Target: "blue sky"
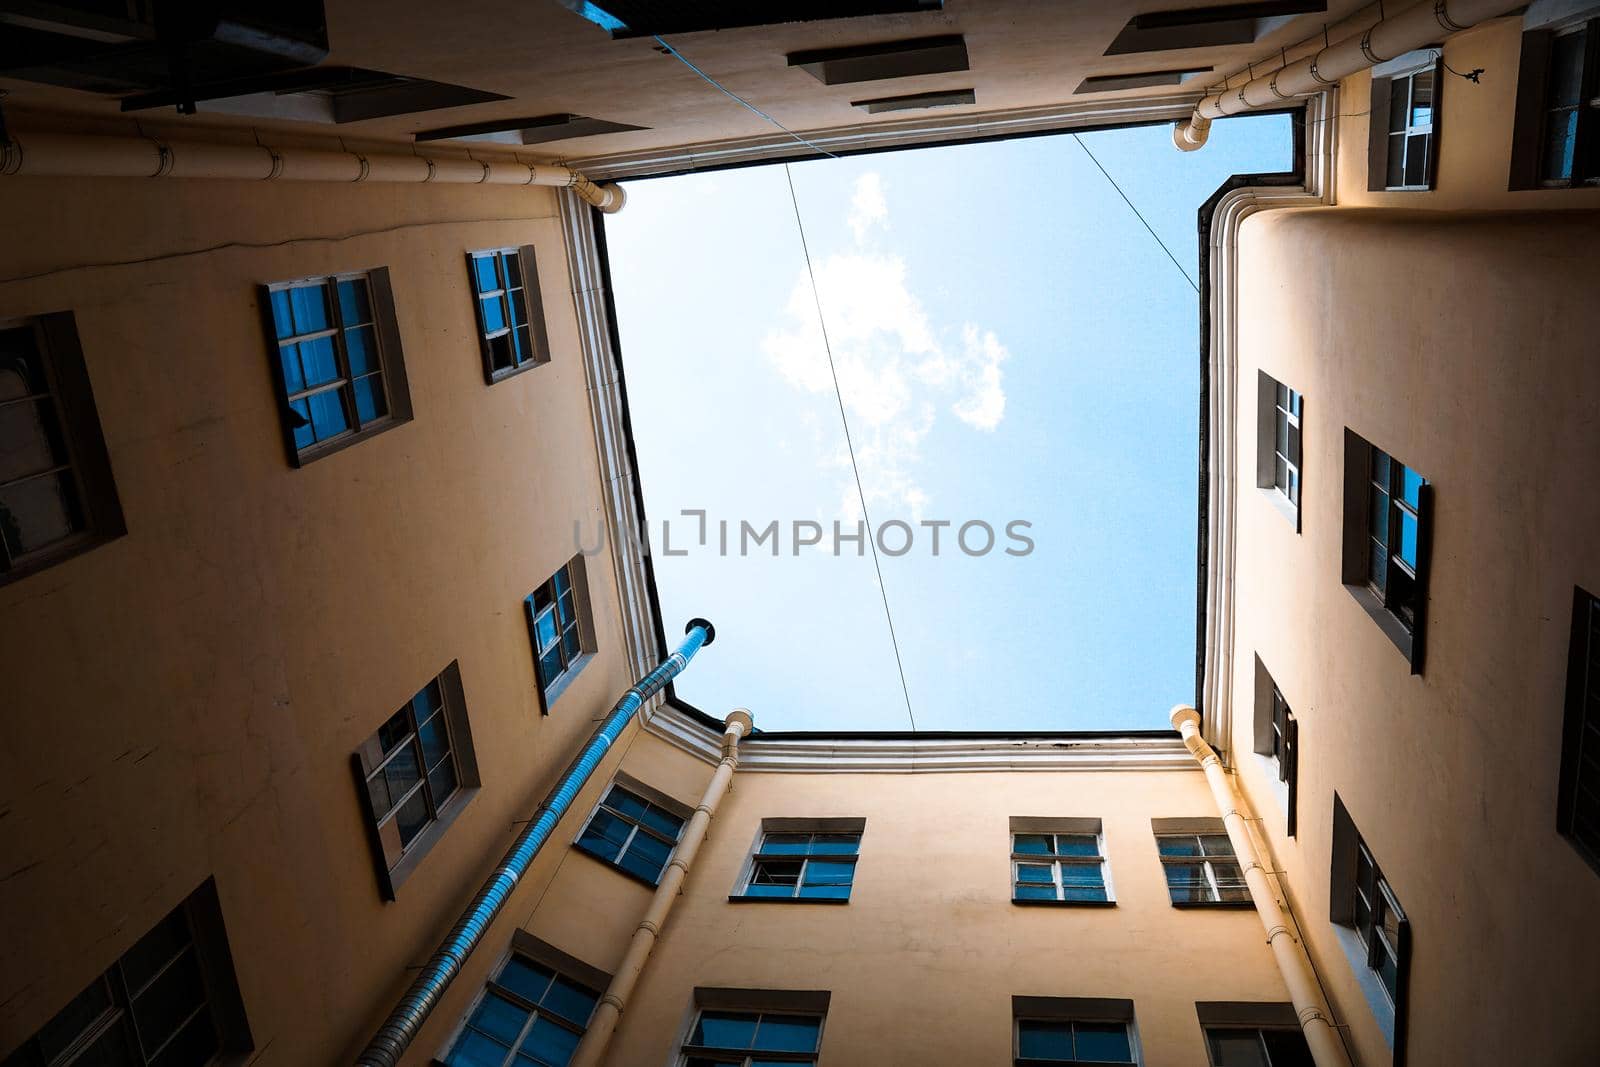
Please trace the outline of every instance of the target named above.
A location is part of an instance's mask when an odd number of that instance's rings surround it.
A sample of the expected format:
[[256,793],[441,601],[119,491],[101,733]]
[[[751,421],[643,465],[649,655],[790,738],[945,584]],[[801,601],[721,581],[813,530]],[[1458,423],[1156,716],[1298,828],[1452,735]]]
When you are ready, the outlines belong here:
[[[1055,136],[795,163],[791,170],[873,527],[880,530],[881,565],[918,730],[1046,730],[1164,728],[1171,704],[1194,699],[1199,314],[1195,292],[1072,137]],[[671,637],[695,614],[714,621],[719,639],[677,680],[678,695],[717,717],[746,705],[764,730],[903,730],[911,727],[870,551],[833,533],[853,534],[862,515],[783,166],[762,167],[629,183],[627,209],[605,219],[626,377],[662,612]],[[1180,155],[1166,125],[1081,135],[1192,276],[1197,272],[1196,208],[1232,173],[1288,169],[1292,144],[1287,116],[1218,121],[1204,150]]]

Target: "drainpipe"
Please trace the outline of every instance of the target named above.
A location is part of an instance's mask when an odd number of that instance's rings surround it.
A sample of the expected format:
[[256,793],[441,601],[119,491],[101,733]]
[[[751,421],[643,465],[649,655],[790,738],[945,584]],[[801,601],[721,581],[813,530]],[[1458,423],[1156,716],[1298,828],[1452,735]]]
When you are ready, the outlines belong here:
[[606,753],[647,700],[659,692],[684,669],[699,650],[714,641],[714,628],[705,619],[695,618],[686,627],[686,637],[674,653],[633,686],[619,700],[542,803],[534,819],[529,822],[402,998],[356,1061],[359,1067],[396,1067],[400,1059],[501,910],[521,879]]
[[1200,713],[1186,704],[1173,708],[1170,719],[1191,754],[1201,764],[1260,918],[1266,930],[1267,939],[1285,983],[1316,1067],[1352,1067],[1352,1060],[1334,1023],[1304,944],[1293,934],[1293,922],[1285,903],[1275,892],[1249,832],[1250,809],[1224,770],[1219,757],[1200,734]]
[[571,188],[587,202],[610,214],[620,210],[626,197],[617,185],[598,185],[579,172],[564,167],[499,159],[491,160],[412,154],[278,147],[264,145],[166,141],[152,136],[108,137],[12,132],[9,139],[0,139],[0,176],[198,178],[237,180],[534,185]]
[[1316,52],[1236,87],[1203,97],[1190,119],[1175,125],[1173,139],[1179,150],[1194,151],[1206,143],[1211,120],[1263,108],[1280,108],[1295,97],[1317,93],[1362,70],[1439,41],[1443,36],[1463,30],[1525,5],[1526,0],[1425,0],[1392,17],[1382,19],[1361,33],[1342,38]]
[[696,809],[615,974],[589,1022],[585,1033],[569,1062],[569,1067],[598,1067],[621,1016],[678,897],[690,866],[702,843],[711,820],[737,769],[739,740],[750,732],[753,724],[749,711],[737,708],[726,717],[722,746],[723,756]]

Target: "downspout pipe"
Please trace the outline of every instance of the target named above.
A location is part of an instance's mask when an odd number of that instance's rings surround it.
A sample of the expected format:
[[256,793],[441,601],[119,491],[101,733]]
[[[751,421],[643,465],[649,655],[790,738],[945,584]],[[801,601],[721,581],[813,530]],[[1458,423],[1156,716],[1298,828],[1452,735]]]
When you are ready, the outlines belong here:
[[600,185],[568,167],[504,160],[360,151],[279,147],[257,144],[169,141],[152,136],[105,137],[10,131],[10,138],[0,139],[0,176],[171,178],[196,178],[256,181],[293,181],[531,185],[570,188],[587,202],[607,213],[619,212],[626,200],[622,189],[614,184]]
[[1221,764],[1221,759],[1201,735],[1201,716],[1192,706],[1180,705],[1173,708],[1170,719],[1191,755],[1201,764],[1251,895],[1271,949],[1290,996],[1303,1033],[1317,1067],[1352,1067],[1352,1060],[1333,1021],[1304,944],[1293,932],[1295,927],[1286,904],[1275,891],[1249,831],[1250,809]]
[[395,1067],[505,904],[606,753],[644,705],[686,667],[700,649],[714,640],[714,628],[704,619],[697,618],[689,622],[684,639],[675,652],[624,693],[541,804],[536,816],[523,830],[356,1061],[358,1067]]
[[1205,144],[1212,120],[1264,108],[1280,108],[1297,97],[1317,93],[1356,73],[1406,53],[1439,42],[1441,38],[1526,5],[1526,0],[1425,0],[1395,15],[1381,19],[1363,32],[1344,37],[1315,52],[1240,85],[1206,96],[1197,105],[1191,118],[1174,126],[1174,145],[1182,151],[1194,151]]
[[749,711],[737,708],[726,717],[720,761],[686,829],[616,972],[589,1022],[584,1035],[569,1062],[569,1067],[598,1067],[643,970],[676,901],[712,819],[737,770],[739,741],[751,731],[753,724]]

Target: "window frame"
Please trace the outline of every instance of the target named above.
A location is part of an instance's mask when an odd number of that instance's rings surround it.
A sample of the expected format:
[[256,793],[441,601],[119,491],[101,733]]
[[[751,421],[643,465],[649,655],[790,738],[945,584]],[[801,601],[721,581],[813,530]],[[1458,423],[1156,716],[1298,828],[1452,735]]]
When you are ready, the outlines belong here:
[[[209,878],[172,910],[166,913],[61,1008],[32,1032],[5,1060],[7,1067],[40,1067],[88,1052],[110,1033],[120,1033],[119,1044],[134,1063],[152,1064],[204,1012],[209,1013],[217,1047],[204,1062],[213,1063],[254,1049],[223,921],[214,878]],[[163,974],[192,952],[203,987],[203,1002],[175,1024],[165,1041],[148,1055],[142,1049],[133,1000],[152,990]],[[125,961],[166,924],[180,917],[188,940],[156,969],[137,991],[131,989],[124,971]],[[47,1062],[38,1042],[42,1034],[98,985],[105,989],[107,1004],[90,1022],[80,1025],[74,1037]]]
[[[1600,185],[1600,9],[1591,8],[1570,18],[1560,19],[1522,33],[1515,110],[1512,154],[1508,188],[1513,191],[1590,188]],[[1545,162],[1551,114],[1562,109],[1550,106],[1556,39],[1580,33],[1586,34],[1580,72],[1574,136],[1572,173],[1561,179],[1546,175]]]
[[[1101,1067],[1123,1063],[1137,1066],[1145,1063],[1133,1002],[1127,999],[1105,998],[1021,996],[1012,995],[1012,1064],[1016,1067],[1044,1067],[1055,1064],[1083,1064]],[[1022,1056],[1021,1043],[1023,1023],[1106,1025],[1121,1025],[1127,1037],[1130,1057],[1128,1061],[1081,1060],[1064,1060]],[[1074,1054],[1076,1054],[1076,1036],[1074,1032]]]
[[[491,993],[528,1012],[529,1016],[507,1056],[506,1063],[514,1063],[521,1043],[538,1018],[545,1017],[569,1033],[576,1032],[581,1038],[611,983],[611,975],[568,954],[521,929],[513,931],[510,947],[505,950],[478,991],[451,1030],[440,1052],[430,1061],[438,1067],[447,1067],[450,1056],[471,1026],[471,1021],[485,998]],[[595,1006],[581,1029],[554,1012],[532,1004],[519,993],[498,983],[498,979],[515,958],[551,972],[555,976],[594,995]]]
[[[813,820],[784,818],[764,820],[750,851],[741,869],[734,891],[728,898],[730,902],[847,905],[853,894],[865,830],[865,819],[835,818]],[[856,837],[854,853],[824,854],[769,852],[763,850],[772,835],[803,835],[818,836],[852,836]],[[805,885],[806,869],[813,858],[836,863],[847,863],[853,868],[844,896],[804,896],[799,892]],[[761,863],[787,863],[801,861],[790,895],[749,893]],[[817,883],[825,886],[838,883]]]
[[[458,663],[454,660],[422,686],[404,705],[389,712],[380,727],[402,712],[408,715],[408,731],[403,741],[382,753],[377,731],[365,738],[350,758],[381,897],[388,903],[397,899],[398,890],[476,796],[481,786]],[[414,701],[418,695],[437,684],[443,704],[427,721],[441,716],[449,738],[448,758],[455,766],[456,788],[441,801],[433,797],[425,751],[422,747]],[[418,781],[380,817],[373,802],[369,783],[405,749],[414,747],[420,770]],[[382,838],[382,824],[397,818],[402,805],[420,789],[431,816],[392,861]]]
[[[1374,854],[1361,835],[1338,793],[1334,797],[1333,836],[1329,884],[1330,920],[1340,932],[1343,947],[1364,994],[1394,1054],[1396,1067],[1403,1067],[1405,1045],[1407,992],[1412,939],[1411,925],[1392,885],[1376,862]],[[1382,953],[1394,958],[1395,985],[1391,988],[1375,963]],[[1392,942],[1380,931],[1384,912],[1391,912],[1396,920]],[[1358,901],[1368,905],[1365,917],[1358,912]],[[1363,866],[1371,877],[1363,875]],[[1363,890],[1364,881],[1371,887]]]
[[[1444,83],[1442,47],[1434,46],[1413,51],[1372,68],[1369,114],[1369,192],[1424,192],[1436,189],[1439,157],[1440,105]],[[1432,81],[1432,99],[1427,125],[1413,124],[1413,102],[1416,77],[1427,74]],[[1411,137],[1425,136],[1426,159],[1421,183],[1405,183],[1405,158],[1409,154]],[[1407,97],[1404,125],[1397,129],[1392,124],[1392,105],[1396,91],[1403,91]],[[1394,139],[1399,136],[1402,155],[1400,184],[1390,184],[1389,171],[1393,156]]]
[[[1242,865],[1220,820],[1198,819],[1194,820],[1153,820],[1153,833],[1156,840],[1157,854],[1162,865],[1163,883],[1167,887],[1171,906],[1179,908],[1253,908],[1254,904]],[[1172,897],[1176,889],[1166,877],[1170,866],[1202,866],[1210,899],[1200,900],[1179,900]],[[1194,838],[1197,851],[1194,855],[1163,854],[1161,847],[1163,839]],[[1230,863],[1239,870],[1237,885],[1230,879],[1226,889],[1216,870],[1216,863]],[[1226,840],[1228,850],[1226,854],[1207,852],[1206,838]],[[1228,899],[1223,896],[1224,891],[1242,891],[1243,899]]]
[[75,528],[65,537],[12,557],[8,548],[0,541],[0,587],[23,579],[124,535],[126,528],[73,311],[26,316],[0,316],[0,330],[30,329],[44,380],[44,391],[0,402],[0,406],[49,401],[54,412],[66,461],[43,470],[17,476],[4,484],[6,488],[32,479],[68,473],[75,498]]
[[[692,1015],[685,1039],[679,1046],[678,1067],[685,1067],[692,1058],[707,1059],[734,1067],[749,1067],[755,1061],[816,1065],[820,1061],[827,1012],[783,1008],[717,1007],[697,1005]],[[818,1022],[816,1049],[810,1052],[764,1050],[751,1047],[741,1050],[720,1046],[696,1045],[692,1043],[694,1033],[706,1012],[752,1016],[757,1021],[751,1037],[759,1033],[760,1021],[769,1016],[814,1019]]]
[[[532,244],[475,250],[465,253],[485,385],[492,385],[551,362],[551,356],[538,273],[536,247]],[[517,328],[512,313],[512,290],[520,292],[519,304],[526,321],[521,326],[527,330],[528,356],[520,361],[516,360],[514,342],[512,353],[513,361],[510,367],[496,369],[493,341],[503,336],[510,337]],[[483,311],[483,300],[499,296],[504,321],[511,325],[497,331],[489,331]],[[499,289],[487,291],[480,289],[476,261],[492,257]],[[521,286],[510,287],[504,264],[507,256],[517,257]]]
[[[523,598],[524,614],[530,641],[535,680],[541,715],[548,715],[551,708],[597,652],[584,558],[580,552],[564,563],[548,578]],[[542,648],[539,633],[540,620],[547,614],[554,614],[557,623],[555,640],[547,647]],[[562,621],[560,609],[562,594],[558,581],[565,574],[574,616],[570,622]],[[550,651],[559,651],[563,662],[561,670],[552,677],[546,677],[542,658]],[[575,631],[577,650],[568,657],[564,638],[569,630]],[[540,607],[537,602],[541,593],[550,599],[546,606]]]
[[[1293,523],[1296,534],[1300,533],[1304,480],[1305,424],[1304,395],[1261,370],[1258,374],[1257,405],[1257,487],[1265,492],[1268,498]],[[1277,429],[1283,425],[1283,452],[1279,448]],[[1281,483],[1277,473],[1280,459],[1284,467],[1284,478]],[[1289,450],[1295,454],[1291,460]]]
[[1274,1061],[1266,1037],[1267,1033],[1295,1034],[1307,1050],[1303,1063],[1310,1065],[1314,1064],[1302,1030],[1299,1026],[1248,1024],[1206,1025],[1202,1027],[1207,1055],[1207,1062],[1210,1067],[1229,1067],[1220,1062],[1216,1046],[1217,1035],[1229,1032],[1236,1033],[1250,1032],[1255,1034],[1260,1045],[1260,1056],[1267,1067],[1292,1067],[1292,1065],[1280,1065]]
[[[1410,664],[1410,673],[1420,675],[1423,671],[1434,509],[1434,484],[1394,456],[1370,443],[1346,427],[1341,582]],[[1381,589],[1372,578],[1374,536],[1372,511],[1374,490],[1386,495],[1387,512],[1384,523],[1385,580]],[[1390,568],[1398,565],[1413,589],[1409,620],[1397,606],[1397,586]],[[1404,559],[1403,517],[1410,516],[1416,525],[1416,562],[1414,566]],[[1418,478],[1416,503],[1405,500],[1405,473],[1409,471]],[[1374,473],[1380,456],[1388,462],[1388,475],[1381,479]]]
[[1556,830],[1594,871],[1600,875],[1600,821],[1590,826],[1587,833],[1577,827],[1577,807],[1585,793],[1600,797],[1600,599],[1575,585],[1563,720],[1563,738],[1559,770]]
[[[1013,819],[1010,831],[1011,902],[1019,906],[1079,906],[1098,907],[1115,906],[1116,901],[1103,832],[1098,820],[1061,821]],[[1065,895],[1069,885],[1065,881],[1063,867],[1096,867],[1099,873],[1102,897],[1097,899],[1070,898]],[[1018,897],[1018,890],[1024,884],[1042,886],[1046,883],[1022,883],[1019,878],[1019,869],[1022,865],[1050,867],[1055,897],[1051,899]],[[1088,838],[1095,844],[1094,856],[1061,853],[1059,839],[1063,837]],[[1017,848],[1018,837],[1050,837],[1051,853],[1024,853]]]
[[[290,465],[297,469],[411,421],[413,414],[388,267],[376,267],[260,284],[258,288],[259,304],[265,331],[270,368],[284,445]],[[338,284],[359,279],[365,282],[371,314],[378,371],[385,394],[387,413],[363,424],[356,409],[346,336],[348,330],[369,324],[344,325],[338,293]],[[291,393],[283,364],[282,349],[285,344],[296,344],[326,336],[333,338],[337,379]],[[331,325],[324,330],[279,337],[277,319],[272,306],[274,293],[309,287],[321,283]],[[294,439],[296,413],[289,407],[293,402],[336,389],[350,429],[301,448]]]
[[[679,843],[693,813],[686,806],[632,780],[620,775],[610,783],[590,812],[572,843],[577,850],[626,876],[653,888],[657,885],[674,858]],[[640,832],[667,845],[668,851],[656,879],[649,879],[623,866],[620,861]],[[669,840],[665,835],[639,822],[623,811],[608,804],[613,793],[620,790],[649,807],[654,807],[680,820],[680,825],[676,836]],[[618,849],[615,857],[607,858],[583,840],[596,816],[603,811],[630,826],[629,836]]]

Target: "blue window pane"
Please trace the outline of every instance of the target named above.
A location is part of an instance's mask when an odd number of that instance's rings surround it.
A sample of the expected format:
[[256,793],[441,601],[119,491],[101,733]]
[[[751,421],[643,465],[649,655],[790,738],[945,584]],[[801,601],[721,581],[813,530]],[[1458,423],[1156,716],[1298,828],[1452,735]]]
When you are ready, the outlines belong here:
[[859,847],[859,834],[832,834],[820,833],[815,835],[809,851],[813,855],[855,855]]
[[1376,483],[1385,487],[1390,486],[1390,460],[1387,454],[1375,449],[1372,452],[1372,480]]
[[306,383],[312,387],[332,381],[339,377],[334,342],[331,337],[324,337],[316,340],[301,343],[298,347]]
[[391,795],[398,798],[408,791],[420,778],[421,773],[414,746],[406,745],[384,767],[384,773]]
[[443,715],[432,718],[419,729],[419,737],[422,744],[426,765],[430,768],[437,765],[448,753],[450,746],[448,732]]
[[574,625],[564,631],[562,639],[562,645],[566,659],[570,662],[578,658],[581,651],[581,644],[578,630]]
[[1542,168],[1542,178],[1554,180],[1566,180],[1571,178],[1573,172],[1578,114],[1577,108],[1551,113],[1547,116],[1547,129]]
[[548,649],[557,642],[558,634],[557,621],[553,610],[548,610],[537,615],[535,619],[535,631],[538,647],[541,651]]
[[293,344],[280,347],[280,356],[285,380],[286,392],[291,395],[303,391],[305,387],[304,378],[301,369],[298,345]]
[[1373,585],[1380,590],[1386,589],[1387,579],[1387,559],[1383,545],[1373,545],[1369,557],[1369,577]]
[[480,303],[486,332],[494,332],[504,329],[506,324],[500,296],[480,298]]
[[492,992],[487,992],[470,1019],[468,1025],[503,1042],[508,1048],[515,1044],[527,1022],[530,1013]]
[[1402,467],[1400,471],[1403,489],[1403,498],[1414,507],[1418,506],[1420,494],[1420,488],[1423,483],[1421,476],[1411,469]]
[[564,626],[576,618],[574,607],[574,601],[570,589],[564,589],[558,595],[557,603],[559,616]]
[[500,287],[496,274],[494,262],[495,257],[491,255],[474,257],[473,264],[475,281],[479,293],[494,291]]
[[382,383],[382,375],[372,374],[356,380],[353,385],[358,420],[364,425],[373,422],[387,414],[387,402]]
[[1013,849],[1015,853],[1033,855],[1047,855],[1052,851],[1053,845],[1051,834],[1016,834],[1014,838]]
[[511,314],[511,320],[514,325],[520,326],[526,323],[526,314],[521,291],[509,294],[508,302]]
[[440,806],[456,792],[458,781],[453,761],[446,759],[429,772],[429,783],[435,805]]
[[1057,835],[1057,853],[1066,856],[1099,856],[1097,839],[1091,835]]
[[509,288],[518,288],[523,285],[520,266],[520,253],[512,252],[498,254]]
[[641,821],[647,809],[647,804],[642,798],[615,786],[609,793],[604,803],[608,807],[621,814],[635,821]]
[[524,362],[531,356],[531,345],[527,328],[523,326],[513,331],[511,335],[514,347],[514,352],[512,356],[512,363],[518,365]]
[[1054,885],[1054,878],[1052,866],[1048,864],[1041,865],[1033,864],[1018,864],[1016,878],[1019,883],[1042,884]]
[[726,1012],[704,1011],[697,1022],[690,1040],[691,1044],[713,1048],[742,1050],[750,1048],[754,1041],[757,1020],[755,1016]]
[[1014,887],[1014,899],[1023,900],[1056,900],[1056,892],[1053,884],[1040,885],[1036,884],[1019,884]]
[[1074,1023],[1075,1035],[1076,1058],[1085,1061],[1119,1062],[1132,1062],[1131,1044],[1126,1026],[1118,1023]]
[[373,321],[369,300],[366,280],[362,278],[338,282],[338,292],[342,323],[346,326],[352,326]]
[[571,582],[569,573],[567,567],[563,567],[552,576],[551,582],[558,597],[569,590]]
[[1391,503],[1388,495],[1374,488],[1370,495],[1369,507],[1370,535],[1385,545],[1388,540],[1388,525]]
[[808,884],[801,887],[798,893],[798,897],[817,899],[849,899],[851,885],[818,885]]
[[597,995],[576,985],[557,975],[541,1005],[545,1009],[579,1026],[586,1025],[596,1005]]
[[519,956],[512,956],[495,979],[496,983],[515,993],[531,1003],[536,1004],[540,1003],[554,976],[550,971]]
[[1400,557],[1414,569],[1417,565],[1417,547],[1418,531],[1416,518],[1408,513],[1401,512]]
[[379,369],[378,352],[375,327],[369,325],[352,328],[345,331],[345,338],[350,371],[353,377],[363,375]]
[[1158,837],[1158,853],[1165,856],[1198,856],[1200,852],[1198,840],[1191,836],[1179,836],[1175,837]]
[[652,804],[646,811],[643,818],[643,824],[675,840],[680,832],[683,824],[683,819]]
[[626,822],[603,810],[598,810],[580,838],[580,842],[590,846],[597,852],[608,858],[614,858],[628,839],[631,828]]
[[292,309],[294,330],[297,335],[327,329],[329,326],[325,287],[320,283],[289,290],[290,304]]
[[339,389],[332,389],[307,397],[309,408],[313,435],[317,441],[326,440],[347,430],[349,425],[342,401]]
[[421,689],[411,701],[416,714],[417,722],[423,722],[430,718],[434,711],[438,710],[443,704],[442,692],[437,678]]
[[1231,840],[1226,834],[1208,834],[1201,838],[1202,851],[1209,856],[1233,856],[1233,850]]
[[509,1050],[497,1044],[486,1036],[471,1030],[466,1030],[451,1053],[447,1061],[448,1067],[500,1067]]
[[394,816],[402,847],[409,844],[430,820],[426,799],[422,790],[418,790],[412,797],[402,804]]
[[658,868],[665,863],[673,846],[647,833],[639,832],[634,834],[629,850],[630,854],[638,856],[647,861],[655,863]]
[[754,897],[791,897],[795,895],[793,882],[782,884],[762,884],[753,881],[744,891],[744,895]]
[[1063,896],[1065,900],[1074,901],[1105,901],[1109,899],[1103,884],[1093,886],[1063,886]]
[[663,860],[653,859],[639,849],[631,848],[618,861],[618,866],[630,873],[653,884],[659,881],[664,864]]
[[277,338],[284,338],[293,334],[293,318],[288,290],[278,290],[271,293],[271,307],[275,325]]
[[1096,886],[1104,884],[1100,867],[1095,865],[1062,864],[1061,869],[1061,879],[1064,886]]
[[1071,1023],[1028,1020],[1018,1022],[1018,1054],[1024,1058],[1068,1060],[1074,1059]]
[[530,1032],[519,1051],[532,1056],[536,1062],[555,1067],[565,1067],[579,1042],[579,1036],[548,1019],[541,1017],[536,1019]]
[[545,685],[549,685],[559,678],[565,671],[565,665],[562,658],[560,649],[558,645],[543,655],[539,660],[541,674]]
[[816,1052],[819,1039],[820,1019],[813,1017],[764,1014],[760,1018],[753,1048],[761,1051],[780,1052]]
[[853,862],[837,862],[818,860],[812,860],[806,866],[804,880],[807,885],[849,885],[853,879],[855,866]]
[[378,737],[381,749],[386,754],[390,752],[399,744],[409,737],[411,730],[411,722],[406,709],[402,708],[379,728]]
[[800,833],[767,833],[761,846],[761,852],[785,855],[804,855],[809,851],[811,835]]

